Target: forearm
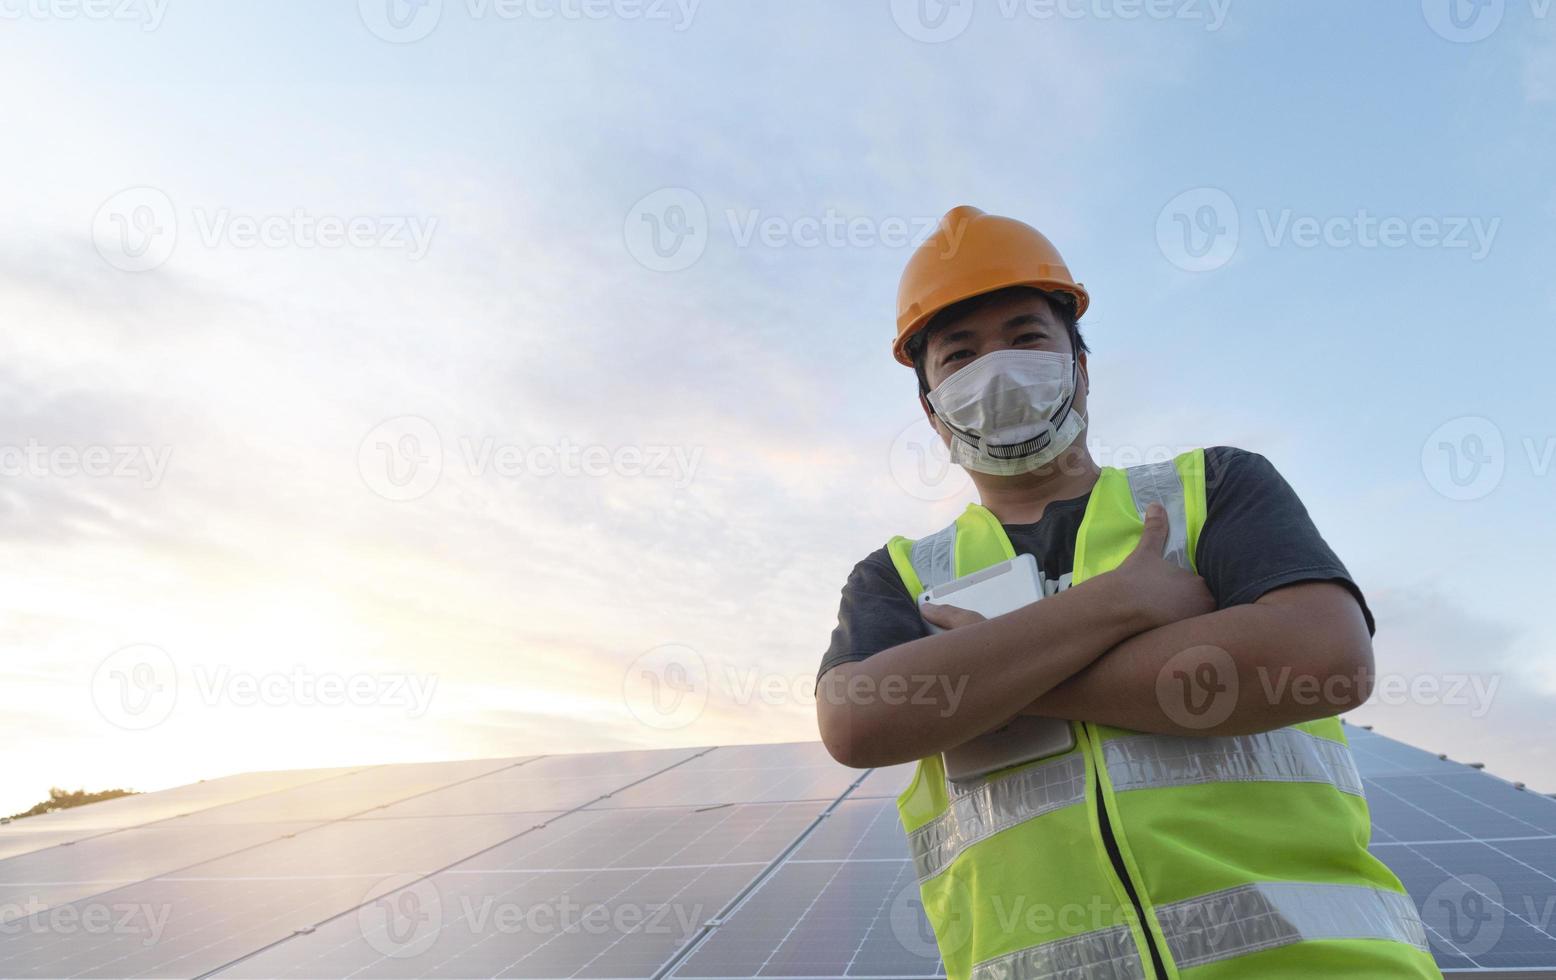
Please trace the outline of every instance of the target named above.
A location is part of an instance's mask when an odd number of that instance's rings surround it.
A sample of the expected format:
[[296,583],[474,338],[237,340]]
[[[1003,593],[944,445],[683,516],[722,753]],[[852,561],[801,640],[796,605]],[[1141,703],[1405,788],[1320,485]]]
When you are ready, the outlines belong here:
[[1359,609],[1347,593],[1337,598],[1338,586],[1308,582],[1272,593],[1258,603],[1240,605],[1166,625],[1129,637],[1080,672],[1029,704],[1023,713],[1100,723],[1147,732],[1184,735],[1232,735],[1266,731],[1303,721],[1336,715],[1360,704],[1370,695],[1372,664],[1370,640]]
[[[1029,704],[1075,676],[1103,653],[1145,627],[1115,583],[1103,577],[1007,614],[896,646],[864,660],[829,670],[818,686],[818,715],[823,739],[834,756],[855,767],[889,765],[944,751],[1007,721]],[[1040,656],[1034,653],[1033,637],[1042,637]]]

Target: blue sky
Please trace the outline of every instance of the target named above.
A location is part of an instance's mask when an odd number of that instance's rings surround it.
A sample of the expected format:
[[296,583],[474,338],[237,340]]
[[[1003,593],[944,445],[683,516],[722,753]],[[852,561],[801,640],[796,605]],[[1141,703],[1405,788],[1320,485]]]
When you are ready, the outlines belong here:
[[[1230,443],[1267,454],[1296,487],[1378,613],[1379,668],[1416,692],[1354,713],[1387,733],[1556,791],[1556,751],[1530,738],[1556,700],[1556,632],[1547,621],[1556,430],[1548,379],[1556,314],[1556,29],[1542,0],[1507,0],[1449,15],[1448,0],[1386,4],[1190,2],[732,4],[445,0],[404,14],[397,34],[379,3],[127,4],[76,17],[68,0],[17,0],[0,31],[6,153],[0,160],[8,232],[0,243],[0,516],[0,726],[30,747],[0,786],[0,810],[30,804],[52,784],[152,788],[249,769],[814,737],[809,687],[849,568],[889,536],[938,528],[968,497],[956,480],[918,481],[913,376],[889,358],[896,280],[913,234],[960,202],[1023,218],[1047,232],[1091,291],[1092,443],[1103,462],[1180,446]],[[702,687],[669,718],[643,708],[678,669]],[[61,448],[115,460],[95,475],[47,453]],[[401,481],[415,455],[436,484]],[[364,690],[330,705],[319,684]]]

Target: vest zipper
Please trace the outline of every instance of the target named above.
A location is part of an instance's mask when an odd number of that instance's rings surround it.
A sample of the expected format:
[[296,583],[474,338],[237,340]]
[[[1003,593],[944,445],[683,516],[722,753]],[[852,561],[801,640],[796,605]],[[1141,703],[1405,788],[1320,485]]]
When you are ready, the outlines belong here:
[[[1096,794],[1099,830],[1113,870],[1123,886],[1136,913],[1151,965],[1149,976],[1154,980],[1165,980],[1168,976],[1162,956],[1146,917],[1146,912],[1124,863],[1113,831],[1101,780],[1100,768],[1103,764],[1100,749],[1094,756],[1093,788]],[[1100,739],[1091,723],[1086,723],[1091,746],[1100,746]],[[1147,966],[1142,961],[1142,972]]]

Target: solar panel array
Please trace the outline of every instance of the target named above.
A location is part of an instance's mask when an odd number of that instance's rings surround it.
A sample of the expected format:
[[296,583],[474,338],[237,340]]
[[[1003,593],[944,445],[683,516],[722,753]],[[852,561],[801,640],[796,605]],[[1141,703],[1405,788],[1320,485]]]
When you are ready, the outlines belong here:
[[[906,785],[911,766],[859,772],[837,766],[817,743],[786,743],[247,774],[21,820],[0,827],[0,977],[276,977],[932,978],[944,975],[921,906],[892,798]],[[1354,726],[1348,729],[1372,806],[1375,852],[1398,872],[1423,912],[1435,953],[1444,970],[1486,977],[1556,977],[1556,801]]]

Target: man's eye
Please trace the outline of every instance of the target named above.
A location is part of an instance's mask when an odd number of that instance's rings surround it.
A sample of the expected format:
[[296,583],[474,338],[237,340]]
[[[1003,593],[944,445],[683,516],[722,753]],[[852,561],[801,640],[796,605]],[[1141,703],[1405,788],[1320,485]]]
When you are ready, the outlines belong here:
[[965,349],[953,351],[946,355],[941,363],[946,364],[959,360],[965,359],[966,356],[971,356],[971,352]]
[[1046,339],[1046,335],[1040,332],[1030,332],[1018,336],[1015,340],[1016,344],[1036,343]]

